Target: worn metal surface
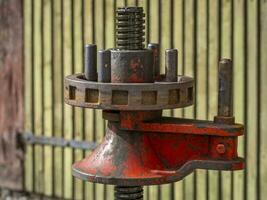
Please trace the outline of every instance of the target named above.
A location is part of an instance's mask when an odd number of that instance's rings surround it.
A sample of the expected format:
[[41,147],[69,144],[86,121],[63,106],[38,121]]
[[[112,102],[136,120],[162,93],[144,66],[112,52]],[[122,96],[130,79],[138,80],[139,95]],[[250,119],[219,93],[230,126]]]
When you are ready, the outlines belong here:
[[137,83],[150,82],[154,82],[153,67],[153,52],[150,50],[144,49],[146,50],[111,50],[111,82],[115,83],[119,83],[123,82],[128,83]]
[[0,187],[15,189],[22,189],[23,165],[22,166],[23,156],[23,150],[17,145],[16,136],[18,132],[22,131],[24,122],[23,111],[23,73],[22,42],[22,1],[18,0],[4,0],[0,2],[0,86],[0,160]]
[[218,91],[219,89],[218,96],[218,116],[228,117],[232,117],[233,115],[233,97],[232,93],[233,89],[233,72],[232,61],[229,59],[223,59],[219,62],[218,77],[219,82],[219,86]]
[[218,88],[218,112],[217,116],[214,117],[214,121],[218,123],[227,124],[233,124],[235,120],[235,119],[233,115],[233,70],[232,61],[229,59],[223,59],[219,62],[218,75],[218,83],[219,81]]
[[231,136],[239,136],[243,135],[244,131],[244,126],[240,124],[235,124],[231,125],[218,123],[214,123],[211,121],[196,120],[180,118],[167,117],[163,117],[147,122],[143,120],[141,115],[128,113],[123,113],[120,117],[120,125],[122,129],[127,130],[131,130],[149,132],[158,132],[165,133],[163,132],[172,133],[182,134],[197,135],[203,135],[220,136],[224,137]]
[[176,82],[177,80],[178,62],[178,53],[177,49],[167,49],[165,52],[165,72],[166,76],[165,81],[170,82]]
[[110,50],[102,50],[98,51],[98,82],[111,82],[111,54]]
[[[198,135],[177,133],[160,132],[126,131],[121,129],[119,123],[109,123],[105,138],[104,140],[90,156],[79,162],[76,162],[73,166],[73,175],[84,180],[99,183],[130,186],[141,185],[151,185],[168,183],[180,180],[197,168],[204,169],[231,170],[243,169],[245,161],[237,156],[237,136],[224,137],[220,136],[199,134]],[[224,154],[217,152],[217,144],[223,144],[227,147]]]

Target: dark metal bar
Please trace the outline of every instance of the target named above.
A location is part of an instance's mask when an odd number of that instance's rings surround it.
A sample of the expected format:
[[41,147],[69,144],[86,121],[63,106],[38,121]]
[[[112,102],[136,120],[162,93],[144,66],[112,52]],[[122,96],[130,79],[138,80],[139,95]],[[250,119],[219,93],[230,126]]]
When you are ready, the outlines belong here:
[[233,115],[233,97],[232,93],[233,83],[233,74],[232,61],[229,59],[222,59],[219,63],[218,76],[219,82],[219,86],[218,91],[219,89],[218,96],[218,116],[227,117],[232,117]]
[[32,133],[28,132],[24,132],[26,133],[22,133],[18,134],[18,142],[24,144],[33,144],[44,145],[48,145],[56,147],[68,147],[76,149],[87,150],[92,150],[96,148],[97,144],[98,143],[93,142],[89,142],[73,140],[66,140],[63,138],[55,137],[37,136]]
[[97,60],[96,56],[97,46],[93,44],[87,44],[85,47],[85,78],[90,81],[96,81],[97,79],[97,64],[96,66]]
[[178,58],[178,53],[177,49],[169,49],[165,51],[165,67],[166,81],[169,82],[176,82],[177,80],[177,74]]
[[149,43],[148,45],[148,49],[152,50],[153,52],[153,64],[154,72],[154,76],[157,77],[160,75],[160,67],[159,63],[160,59],[160,53],[159,44],[155,43]]
[[101,50],[99,51],[98,52],[98,82],[110,82],[111,80],[111,67],[110,54],[111,56],[110,50]]

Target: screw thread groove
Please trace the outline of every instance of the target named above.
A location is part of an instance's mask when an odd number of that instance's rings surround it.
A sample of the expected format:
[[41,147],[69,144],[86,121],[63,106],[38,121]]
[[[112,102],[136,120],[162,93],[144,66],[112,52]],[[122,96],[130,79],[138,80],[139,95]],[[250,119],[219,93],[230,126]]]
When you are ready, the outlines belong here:
[[126,7],[124,8],[118,8],[117,12],[116,21],[116,44],[118,49],[133,50],[143,49],[144,47],[144,37],[145,33],[144,32],[145,27],[144,24],[144,18],[145,14],[143,12],[143,8],[141,7]]
[[143,200],[143,190],[142,186],[133,186],[129,187],[125,186],[115,186],[115,200]]

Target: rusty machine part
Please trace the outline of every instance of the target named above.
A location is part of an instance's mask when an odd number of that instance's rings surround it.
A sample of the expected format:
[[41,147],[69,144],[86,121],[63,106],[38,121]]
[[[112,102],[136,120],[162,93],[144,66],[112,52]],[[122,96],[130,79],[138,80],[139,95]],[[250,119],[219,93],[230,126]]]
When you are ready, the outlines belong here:
[[244,160],[238,157],[237,150],[237,137],[243,135],[244,129],[243,125],[234,123],[232,103],[232,60],[222,59],[219,64],[219,70],[218,115],[214,117],[214,121],[186,119],[162,116],[162,109],[180,108],[192,105],[194,101],[194,80],[186,76],[177,76],[177,61],[178,53],[176,49],[167,49],[165,56],[165,75],[160,75],[159,64],[159,45],[151,43],[144,49],[144,18],[143,9],[139,7],[128,7],[117,9],[117,48],[96,52],[96,45],[85,45],[85,73],[70,75],[65,78],[65,102],[70,105],[96,109],[103,109],[103,118],[108,120],[106,135],[102,143],[87,157],[81,161],[74,163],[72,170],[74,176],[87,181],[98,183],[115,185],[115,199],[143,199],[143,190],[141,186],[163,184],[178,181],[196,169],[231,170],[239,170],[244,168]]

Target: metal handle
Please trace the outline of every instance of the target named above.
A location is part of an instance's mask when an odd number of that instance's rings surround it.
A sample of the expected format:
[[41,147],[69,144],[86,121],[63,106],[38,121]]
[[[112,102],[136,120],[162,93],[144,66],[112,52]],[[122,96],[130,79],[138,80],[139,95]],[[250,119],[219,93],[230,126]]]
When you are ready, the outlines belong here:
[[233,110],[233,72],[232,61],[229,59],[223,59],[219,61],[218,74],[218,114],[215,118],[216,123],[217,122],[224,123],[234,123]]

